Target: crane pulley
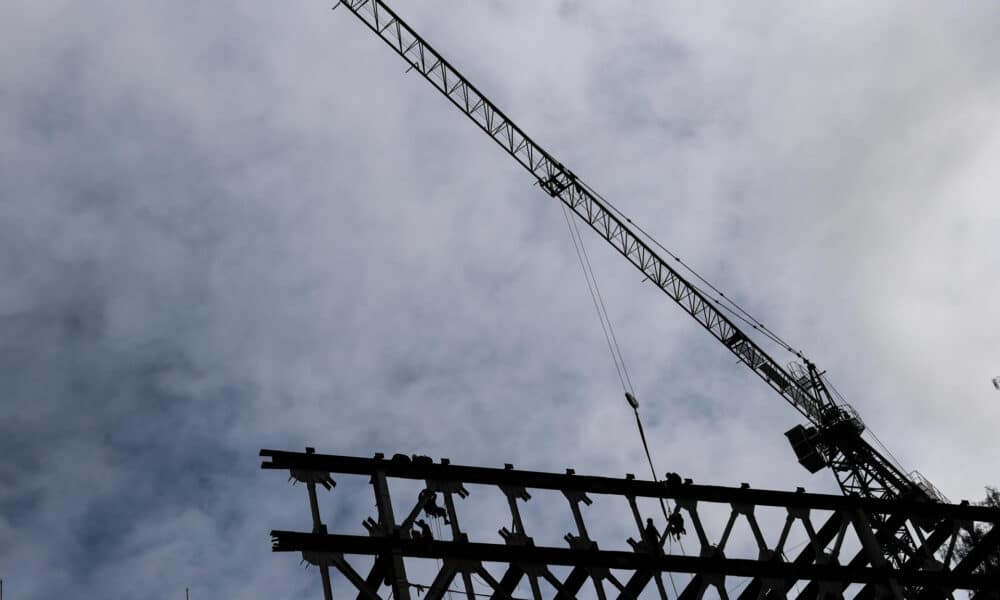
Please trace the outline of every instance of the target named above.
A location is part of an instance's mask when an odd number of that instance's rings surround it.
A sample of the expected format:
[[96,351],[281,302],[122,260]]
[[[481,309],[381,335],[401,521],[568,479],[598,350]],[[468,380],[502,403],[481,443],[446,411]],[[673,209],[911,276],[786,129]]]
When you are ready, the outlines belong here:
[[[902,470],[861,437],[865,427],[855,410],[843,402],[834,402],[822,373],[799,353],[798,357],[806,362],[785,368],[724,313],[723,306],[689,281],[653,249],[653,245],[627,217],[540,146],[381,0],[340,0],[342,4],[407,62],[409,71],[416,71],[529,172],[541,189],[566,206],[705,329],[806,419],[809,425],[799,425],[786,433],[801,464],[812,472],[831,467],[843,492],[871,498],[910,496],[933,499]],[[888,550],[902,559],[916,547],[903,536],[902,547]]]

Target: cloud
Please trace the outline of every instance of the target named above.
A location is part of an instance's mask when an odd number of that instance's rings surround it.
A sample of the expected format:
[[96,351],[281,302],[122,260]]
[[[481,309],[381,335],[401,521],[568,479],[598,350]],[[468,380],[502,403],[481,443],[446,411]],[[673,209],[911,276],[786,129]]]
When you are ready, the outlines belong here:
[[[47,598],[66,593],[174,598],[187,585],[200,597],[274,597],[317,592],[314,572],[304,579],[292,558],[268,552],[269,529],[308,527],[304,494],[257,468],[257,449],[313,447],[332,453],[421,452],[459,462],[608,474],[645,473],[644,459],[558,209],[517,167],[346,13],[319,6],[105,2],[80,10],[68,3],[14,3],[0,28],[7,50],[0,63],[0,264],[6,280],[0,291],[0,415],[5,425],[0,441],[0,575],[19,598]],[[993,175],[1000,144],[992,103],[998,87],[993,8],[841,5],[826,12],[705,5],[620,8],[576,3],[480,7],[434,4],[399,8],[407,19],[541,143],[633,218],[819,363],[905,465],[919,467],[952,498],[977,497],[990,482],[998,406],[989,378],[997,374],[997,189]],[[593,235],[586,241],[637,390],[658,467],[713,483],[833,490],[829,475],[810,477],[796,465],[781,433],[799,418]],[[332,524],[352,532],[368,513],[361,490],[343,484],[325,502]]]

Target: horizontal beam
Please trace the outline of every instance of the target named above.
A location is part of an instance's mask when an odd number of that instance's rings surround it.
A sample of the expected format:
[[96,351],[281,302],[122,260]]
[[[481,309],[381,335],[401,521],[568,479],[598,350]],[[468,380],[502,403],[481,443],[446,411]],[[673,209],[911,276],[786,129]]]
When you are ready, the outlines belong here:
[[539,489],[562,490],[625,496],[678,499],[737,504],[838,511],[860,509],[870,514],[904,513],[911,518],[988,522],[995,525],[1000,523],[1000,509],[966,504],[943,504],[900,499],[876,499],[812,493],[779,491],[604,477],[433,463],[429,458],[425,460],[370,458],[282,451],[263,449],[259,455],[271,459],[261,464],[262,469],[315,471],[372,476],[378,471],[389,477],[405,479],[455,481],[471,484],[517,486]]
[[851,583],[883,584],[892,579],[903,585],[909,585],[982,590],[1000,589],[1000,580],[994,576],[975,574],[960,574],[941,571],[902,571],[885,567],[881,568],[814,564],[799,565],[773,560],[766,561],[708,556],[692,556],[599,550],[444,541],[415,540],[384,536],[362,536],[281,531],[271,531],[274,552],[308,552],[380,556],[391,552],[414,558],[487,562],[514,564],[536,564],[631,570],[649,570],[681,573],[828,581]]

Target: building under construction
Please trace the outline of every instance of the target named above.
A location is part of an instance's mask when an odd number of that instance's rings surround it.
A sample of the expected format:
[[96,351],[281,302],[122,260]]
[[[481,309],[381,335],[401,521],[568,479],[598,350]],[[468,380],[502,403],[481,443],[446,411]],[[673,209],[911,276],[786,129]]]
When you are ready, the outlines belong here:
[[[920,473],[905,471],[891,456],[866,441],[864,421],[827,380],[825,372],[682,262],[538,144],[397,15],[380,0],[343,0],[338,4],[399,55],[409,72],[417,72],[529,173],[532,182],[562,206],[578,239],[582,222],[691,317],[725,349],[799,413],[803,422],[785,433],[795,458],[809,473],[831,470],[843,495],[754,489],[750,484],[708,486],[675,473],[656,473],[650,457],[651,479],[542,472],[451,464],[449,460],[404,454],[357,457],[262,449],[265,469],[284,471],[307,488],[312,527],[307,532],[272,531],[275,552],[295,552],[318,569],[326,599],[345,593],[361,599],[438,600],[448,595],[502,599],[635,598],[800,598],[949,598],[962,589],[984,599],[1000,597],[1000,575],[995,570],[1000,543],[1000,508],[951,503]],[[329,531],[321,513],[319,488],[330,491],[340,479],[360,477],[372,490],[376,512],[353,532]],[[542,544],[521,517],[528,502],[558,502],[570,527],[560,545]],[[591,514],[597,504],[616,504],[632,535],[608,540]],[[508,508],[502,520],[483,524],[494,513],[474,507],[477,496],[501,497]],[[618,372],[645,446],[638,402],[626,373]],[[763,348],[762,338],[792,353],[792,363],[785,365]],[[603,324],[607,320],[596,283],[590,287]],[[606,337],[614,357],[617,341],[607,321]],[[589,260],[581,253],[581,263],[590,283]],[[476,529],[493,533],[489,540],[476,535]]]

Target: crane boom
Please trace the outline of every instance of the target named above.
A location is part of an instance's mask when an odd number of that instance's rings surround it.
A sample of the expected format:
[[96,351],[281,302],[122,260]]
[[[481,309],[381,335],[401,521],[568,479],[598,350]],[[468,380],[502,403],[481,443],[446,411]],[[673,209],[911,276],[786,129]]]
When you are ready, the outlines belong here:
[[[414,69],[487,134],[534,177],[538,185],[549,195],[559,200],[612,246],[751,370],[805,417],[812,424],[809,428],[798,427],[787,433],[802,464],[814,472],[825,466],[832,468],[843,493],[871,497],[896,497],[914,493],[926,497],[928,493],[860,436],[865,426],[849,406],[836,404],[827,390],[821,374],[811,362],[806,361],[808,370],[790,372],[767,353],[717,307],[719,301],[709,297],[684,277],[663,258],[629,225],[633,223],[532,139],[381,0],[340,0],[342,4],[385,42]],[[900,548],[903,554],[912,549]]]
[[347,0],[344,4],[409,63],[410,67],[417,71],[506,151],[514,159],[534,176],[544,191],[560,200],[682,308],[812,423],[818,425],[823,422],[824,404],[806,382],[798,380],[747,336],[696,287],[687,280],[623,222],[624,217],[610,207],[582,181],[541,147],[382,2],[366,0]]

